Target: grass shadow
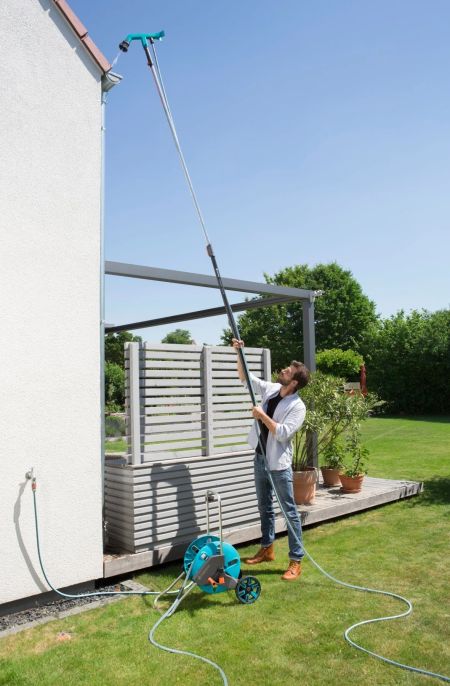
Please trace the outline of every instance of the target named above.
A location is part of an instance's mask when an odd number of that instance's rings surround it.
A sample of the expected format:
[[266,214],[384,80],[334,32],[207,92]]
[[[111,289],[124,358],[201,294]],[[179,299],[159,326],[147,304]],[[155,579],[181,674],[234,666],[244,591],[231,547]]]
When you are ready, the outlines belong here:
[[[418,497],[410,499],[408,501],[411,507],[426,505],[446,505],[450,504],[450,477],[434,477],[434,478],[424,481],[424,490]],[[447,516],[450,516],[450,512],[446,512]]]

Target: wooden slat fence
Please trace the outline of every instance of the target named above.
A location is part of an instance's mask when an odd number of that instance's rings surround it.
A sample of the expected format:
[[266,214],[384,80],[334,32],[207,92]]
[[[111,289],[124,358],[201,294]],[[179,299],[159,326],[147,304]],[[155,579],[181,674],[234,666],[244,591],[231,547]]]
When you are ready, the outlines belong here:
[[[250,414],[251,403],[249,394],[237,377],[235,352],[231,347],[127,343],[126,348],[126,419],[128,438],[128,452],[125,464],[108,464],[105,469],[105,514],[109,544],[113,549],[136,553],[150,550],[155,564],[159,561],[158,551],[176,550],[204,531],[206,523],[204,497],[207,489],[213,488],[222,495],[224,528],[245,540],[245,530],[253,538],[259,521],[253,479],[253,454],[247,443],[247,437],[252,421]],[[246,354],[250,370],[260,377],[270,379],[270,354],[268,350],[247,348]],[[216,524],[216,514],[212,511],[212,524]]]
[[[252,421],[249,415],[251,405],[248,392],[238,378],[236,368],[236,353],[231,347],[213,346],[155,344],[144,343],[142,347],[137,343],[127,343],[125,350],[126,382],[126,414],[129,463],[135,465],[162,459],[204,456],[227,452],[242,451],[248,448],[246,438]],[[262,349],[248,348],[246,352],[249,369],[259,377],[270,378],[270,354]]]
[[[255,537],[255,528],[259,523],[253,473],[253,452],[248,450],[242,454],[236,452],[204,458],[192,458],[142,464],[137,467],[130,465],[121,468],[115,465],[106,466],[105,509],[109,545],[117,550],[137,553],[149,550],[158,551],[183,544],[187,546],[192,539],[205,533],[206,522],[205,493],[209,488],[219,492],[222,498],[224,535],[252,529],[250,539]],[[211,507],[211,530],[216,531],[218,523],[217,511]],[[156,565],[159,557],[154,557]]]

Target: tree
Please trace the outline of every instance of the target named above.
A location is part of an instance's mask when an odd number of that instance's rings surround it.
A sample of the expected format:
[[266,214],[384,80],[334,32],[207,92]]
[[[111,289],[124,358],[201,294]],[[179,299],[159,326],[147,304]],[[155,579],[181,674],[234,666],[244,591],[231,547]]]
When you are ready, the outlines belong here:
[[112,363],[118,365],[124,370],[124,344],[127,342],[142,342],[142,338],[134,335],[127,331],[122,331],[122,332],[111,334],[107,334],[105,337],[105,363]]
[[170,332],[162,339],[161,343],[176,344],[194,344],[194,342],[189,331],[184,329],[177,329],[171,332]]
[[[323,296],[317,298],[315,304],[316,336],[316,346],[318,350],[336,348],[361,352],[367,339],[377,327],[378,321],[374,303],[364,294],[360,285],[349,271],[342,268],[336,263],[319,264],[312,268],[307,265],[297,265],[283,269],[272,277],[265,274],[266,282],[278,285],[324,291]],[[299,301],[287,304],[251,310],[238,317],[241,336],[247,345],[271,348],[273,369],[278,369],[286,365],[293,359],[303,359],[303,338],[302,305]],[[228,345],[231,341],[231,330],[225,330],[222,337],[223,342]]]
[[367,386],[388,402],[388,409],[393,413],[399,412],[411,414],[442,413],[448,414],[450,410],[450,310],[443,310],[432,313],[424,311],[413,311],[408,315],[401,311],[382,322],[380,327],[367,349],[365,356],[367,369]]

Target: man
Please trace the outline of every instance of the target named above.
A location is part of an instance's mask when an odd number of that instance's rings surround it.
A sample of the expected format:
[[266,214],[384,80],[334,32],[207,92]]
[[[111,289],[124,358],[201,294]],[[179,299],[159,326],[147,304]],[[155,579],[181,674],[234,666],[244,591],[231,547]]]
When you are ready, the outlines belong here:
[[[252,408],[253,417],[259,422],[259,433],[255,421],[248,438],[248,442],[255,451],[254,469],[256,491],[261,522],[262,537],[260,549],[254,557],[244,560],[248,564],[257,564],[274,560],[275,518],[273,503],[273,488],[268,475],[261,447],[262,442],[271,476],[284,511],[295,533],[288,527],[289,556],[290,560],[287,570],[281,578],[291,582],[301,575],[301,561],[303,556],[301,520],[294,500],[292,466],[292,439],[303,423],[306,412],[305,405],[298,395],[298,391],[309,383],[309,371],[303,363],[294,361],[280,372],[276,383],[264,381],[250,373],[250,378],[254,391],[262,395],[262,404]],[[241,359],[238,352],[238,374],[242,382],[246,381]],[[232,339],[232,345],[237,350],[245,345],[242,340]]]

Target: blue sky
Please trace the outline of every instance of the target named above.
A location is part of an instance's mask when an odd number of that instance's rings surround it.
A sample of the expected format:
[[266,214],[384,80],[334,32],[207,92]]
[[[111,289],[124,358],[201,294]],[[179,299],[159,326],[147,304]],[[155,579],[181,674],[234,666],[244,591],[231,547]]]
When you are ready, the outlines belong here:
[[[450,5],[449,1],[383,0],[291,0],[275,1],[137,0],[69,0],[103,54],[113,61],[119,41],[131,32],[166,30],[166,39],[156,47],[179,135],[223,276],[257,280],[293,264],[335,261],[352,272],[383,316],[414,308],[434,310],[449,307],[450,201],[450,40]],[[204,241],[141,46],[135,43],[114,67],[124,80],[110,94],[107,107],[106,190],[106,259],[210,274],[211,268]],[[220,294],[212,290],[107,277],[107,321],[116,324],[220,305]],[[226,321],[221,317],[137,332],[155,342],[176,327],[188,328],[197,342],[217,343]],[[231,302],[244,299],[234,292]]]

